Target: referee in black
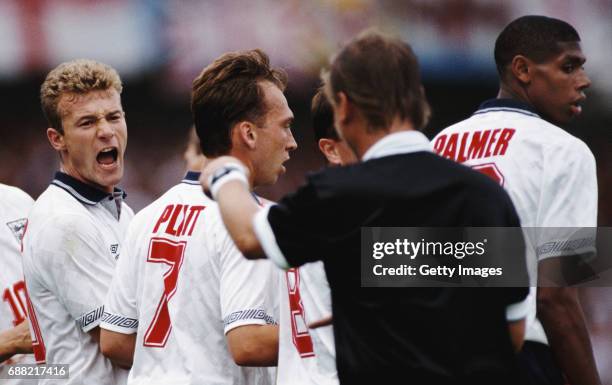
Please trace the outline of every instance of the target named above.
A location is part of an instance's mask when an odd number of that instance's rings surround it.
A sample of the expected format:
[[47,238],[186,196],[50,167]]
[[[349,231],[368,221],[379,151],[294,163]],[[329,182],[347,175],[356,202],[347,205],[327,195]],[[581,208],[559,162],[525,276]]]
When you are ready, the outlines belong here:
[[[323,259],[331,289],[338,372],[341,384],[517,384],[515,354],[523,340],[526,288],[503,289],[435,288],[363,288],[360,279],[360,227],[365,226],[459,227],[470,226],[520,227],[514,207],[504,191],[486,177],[432,153],[428,139],[419,131],[428,121],[429,109],[420,80],[417,58],[407,43],[373,32],[366,32],[353,40],[338,53],[324,79],[327,95],[334,108],[335,124],[339,133],[361,161],[354,165],[327,169],[308,178],[307,184],[277,204],[260,211],[247,188],[248,172],[238,159],[227,157],[214,158],[203,171],[202,183],[218,203],[226,226],[239,249],[250,259],[267,257],[283,268]],[[525,263],[522,256],[517,256],[517,263]]]

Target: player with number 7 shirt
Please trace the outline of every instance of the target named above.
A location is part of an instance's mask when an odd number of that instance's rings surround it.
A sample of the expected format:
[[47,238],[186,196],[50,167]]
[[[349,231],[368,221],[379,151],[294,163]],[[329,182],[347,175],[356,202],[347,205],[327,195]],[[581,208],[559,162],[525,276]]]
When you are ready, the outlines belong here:
[[[274,384],[274,370],[266,367],[278,365],[278,270],[268,261],[249,262],[241,254],[227,232],[215,202],[205,196],[198,182],[199,172],[189,172],[183,181],[135,216],[126,237],[124,255],[118,266],[106,303],[101,339],[102,352],[118,364],[131,367],[127,384]],[[248,183],[253,187],[274,183],[284,170],[283,163],[289,158],[288,153],[297,147],[289,128],[294,117],[283,94],[286,83],[284,71],[270,67],[268,55],[258,50],[224,54],[204,69],[194,82],[192,97],[192,111],[203,154],[208,158],[231,154],[248,163],[251,177]],[[261,199],[252,194],[252,198],[262,205]]]

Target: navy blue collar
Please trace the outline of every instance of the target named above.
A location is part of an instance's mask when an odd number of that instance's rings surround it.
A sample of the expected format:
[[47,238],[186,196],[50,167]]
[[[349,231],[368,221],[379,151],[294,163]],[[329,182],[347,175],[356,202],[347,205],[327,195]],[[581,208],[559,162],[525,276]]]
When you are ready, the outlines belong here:
[[199,180],[201,173],[199,172],[192,171],[188,171],[184,177],[181,182],[184,183],[196,185],[200,185]]
[[127,195],[123,190],[115,187],[113,193],[108,193],[84,183],[65,173],[57,171],[51,184],[52,184],[63,189],[83,203],[90,205],[94,205],[105,199],[113,199],[117,197],[124,199]]
[[533,106],[524,102],[518,100],[512,99],[489,99],[481,104],[478,109],[474,114],[479,114],[489,112],[500,111],[504,111],[521,113],[527,115],[536,117],[540,117],[538,113]]

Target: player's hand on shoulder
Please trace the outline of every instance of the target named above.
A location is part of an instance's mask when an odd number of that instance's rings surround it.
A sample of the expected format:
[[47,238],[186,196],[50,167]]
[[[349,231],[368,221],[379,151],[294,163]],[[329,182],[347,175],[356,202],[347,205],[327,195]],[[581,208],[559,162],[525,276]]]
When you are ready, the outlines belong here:
[[226,175],[233,172],[241,173],[248,179],[249,172],[247,167],[237,158],[230,156],[222,156],[208,161],[203,168],[200,178],[200,182],[203,188],[204,192],[210,195],[211,187]]

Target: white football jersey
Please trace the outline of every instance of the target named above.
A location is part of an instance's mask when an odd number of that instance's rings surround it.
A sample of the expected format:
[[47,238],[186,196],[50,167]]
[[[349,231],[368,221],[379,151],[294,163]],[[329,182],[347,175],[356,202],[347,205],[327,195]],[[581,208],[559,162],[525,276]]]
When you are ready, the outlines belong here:
[[331,316],[331,294],[322,262],[315,262],[281,272],[281,288],[279,351],[278,374],[277,385],[335,385],[339,384],[336,367],[334,338],[332,325],[312,329],[308,329],[308,324]]
[[29,215],[27,228],[23,240],[23,267],[29,300],[28,312],[35,356],[38,363],[69,364],[69,380],[41,380],[39,384],[90,384],[113,385],[126,383],[127,371],[115,366],[101,354],[98,343],[87,333],[101,323],[104,302],[121,249],[122,240],[134,212],[123,202],[123,192],[117,189],[112,195],[93,188],[63,173],[58,172],[51,184],[36,201]]
[[268,260],[248,261],[237,249],[226,230],[216,204],[205,196],[198,181],[199,173],[189,172],[183,181],[136,215],[128,231],[123,252],[106,303],[104,319],[100,327],[116,332],[127,334],[137,333],[133,363],[128,380],[128,384],[237,384],[272,384],[274,371],[268,368],[239,367],[234,361],[228,349],[225,334],[238,326],[276,324],[278,282],[276,269]]
[[[13,328],[25,320],[27,316],[26,303],[26,292],[22,269],[21,243],[27,220],[27,216],[34,202],[30,196],[21,190],[11,186],[0,184],[0,263],[2,267],[0,271],[0,287],[2,299],[0,306],[0,331]],[[5,373],[8,365],[19,364],[35,364],[34,356],[30,354],[20,354],[12,357],[8,360],[0,364],[0,374]],[[8,385],[34,385],[36,380],[10,379],[4,379],[2,383]]]
[[[464,164],[490,176],[507,190],[515,206],[523,227],[538,228],[527,241],[530,245],[527,250],[527,258],[532,261],[562,255],[557,249],[546,247],[551,239],[570,239],[573,235],[571,229],[542,229],[561,227],[597,227],[597,185],[595,160],[590,150],[582,141],[556,126],[544,120],[528,105],[514,100],[495,99],[486,102],[469,118],[442,130],[433,140],[434,150],[440,155]],[[532,289],[526,339],[547,343],[541,324],[535,318],[536,305],[535,294]],[[530,263],[530,276],[535,277],[537,264]],[[578,254],[584,250],[570,250]]]

